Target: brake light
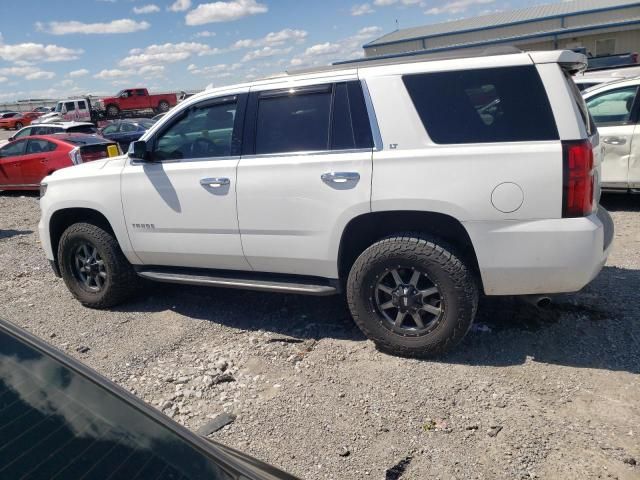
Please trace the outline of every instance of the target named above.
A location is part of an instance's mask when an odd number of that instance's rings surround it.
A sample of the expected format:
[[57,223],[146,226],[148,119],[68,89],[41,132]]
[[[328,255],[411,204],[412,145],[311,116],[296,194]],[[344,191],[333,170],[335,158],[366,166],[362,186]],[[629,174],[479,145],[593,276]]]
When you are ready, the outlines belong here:
[[563,147],[563,203],[562,213],[565,218],[588,216],[593,210],[594,185],[595,182],[593,173],[594,161],[592,146],[588,140],[583,140],[579,141],[565,141],[562,143]]

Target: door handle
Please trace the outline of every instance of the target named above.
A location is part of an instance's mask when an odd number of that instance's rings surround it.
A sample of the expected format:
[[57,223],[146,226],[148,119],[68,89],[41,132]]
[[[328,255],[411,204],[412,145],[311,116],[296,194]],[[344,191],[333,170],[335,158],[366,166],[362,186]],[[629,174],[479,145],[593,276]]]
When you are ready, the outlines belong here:
[[617,136],[613,136],[611,137],[607,137],[603,138],[603,142],[611,145],[615,145],[617,146],[626,144],[627,140],[626,138],[616,137]]
[[199,181],[201,185],[207,188],[219,188],[230,185],[230,178],[204,178]]
[[328,184],[341,184],[354,183],[359,181],[360,177],[359,173],[355,172],[329,172],[321,175],[322,181]]

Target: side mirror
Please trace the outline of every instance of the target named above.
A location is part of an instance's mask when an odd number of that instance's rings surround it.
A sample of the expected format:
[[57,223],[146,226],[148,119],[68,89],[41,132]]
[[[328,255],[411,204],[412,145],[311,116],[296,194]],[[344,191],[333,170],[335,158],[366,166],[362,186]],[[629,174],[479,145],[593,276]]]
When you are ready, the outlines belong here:
[[147,161],[148,159],[147,145],[145,141],[140,140],[138,141],[131,142],[128,152],[130,158],[139,160],[143,161]]

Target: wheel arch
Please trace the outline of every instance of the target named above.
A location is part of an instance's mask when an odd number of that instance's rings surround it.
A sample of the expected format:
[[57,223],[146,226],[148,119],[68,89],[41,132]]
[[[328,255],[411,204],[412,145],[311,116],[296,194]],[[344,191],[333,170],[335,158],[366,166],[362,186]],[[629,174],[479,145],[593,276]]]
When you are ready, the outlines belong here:
[[58,248],[61,236],[68,227],[76,223],[89,223],[103,228],[117,239],[115,232],[106,216],[97,210],[89,208],[65,208],[54,212],[49,219],[49,232],[52,251],[54,257],[54,261],[58,266]]
[[476,274],[480,288],[483,288],[477,256],[471,239],[467,231],[461,222],[452,216],[438,212],[404,210],[400,211],[382,211],[366,213],[353,218],[346,226],[341,237],[338,252],[338,271],[341,284],[345,283],[352,265],[361,253],[372,244],[388,236],[404,232],[411,232],[427,234],[437,237],[451,245]]

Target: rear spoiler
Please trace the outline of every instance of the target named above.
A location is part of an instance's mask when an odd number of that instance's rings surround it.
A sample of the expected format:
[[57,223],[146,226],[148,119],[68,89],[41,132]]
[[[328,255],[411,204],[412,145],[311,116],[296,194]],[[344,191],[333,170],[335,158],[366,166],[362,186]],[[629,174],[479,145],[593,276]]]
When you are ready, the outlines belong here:
[[555,63],[559,64],[561,68],[572,75],[585,71],[588,66],[588,59],[584,54],[578,53],[568,50],[564,50],[560,51],[550,51],[530,52],[529,55],[535,64],[540,64]]

